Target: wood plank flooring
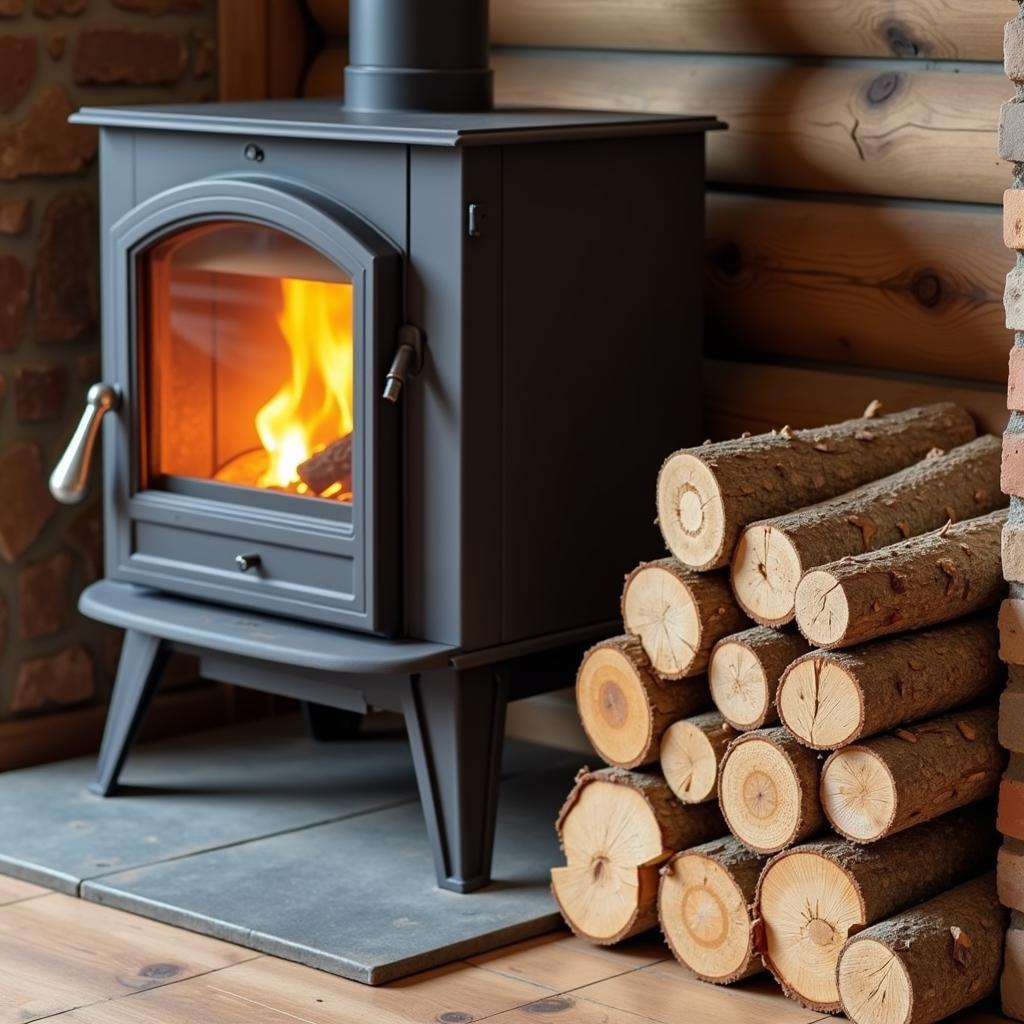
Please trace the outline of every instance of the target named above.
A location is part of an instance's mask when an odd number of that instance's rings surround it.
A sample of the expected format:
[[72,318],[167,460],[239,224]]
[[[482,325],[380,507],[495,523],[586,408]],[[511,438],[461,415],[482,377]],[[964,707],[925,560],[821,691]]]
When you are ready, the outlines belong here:
[[[375,989],[225,943],[0,876],[0,1024],[21,1024],[44,1019],[55,1024],[416,1024],[466,1024],[483,1019],[495,1024],[800,1024],[829,1019],[788,1002],[766,976],[727,990],[702,984],[667,957],[665,947],[652,936],[612,950],[592,947],[562,932]],[[1003,1019],[992,1008],[961,1015],[958,1024],[992,1024]]]

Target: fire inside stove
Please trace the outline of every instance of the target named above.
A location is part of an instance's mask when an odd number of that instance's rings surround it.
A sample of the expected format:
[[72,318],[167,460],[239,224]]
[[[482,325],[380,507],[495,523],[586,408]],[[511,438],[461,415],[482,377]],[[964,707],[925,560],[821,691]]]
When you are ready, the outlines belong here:
[[145,327],[142,363],[148,402],[145,461],[151,485],[177,476],[345,502],[351,501],[354,416],[354,310],[351,277],[306,244],[273,228],[242,222],[215,222],[193,226],[157,244],[143,257]]

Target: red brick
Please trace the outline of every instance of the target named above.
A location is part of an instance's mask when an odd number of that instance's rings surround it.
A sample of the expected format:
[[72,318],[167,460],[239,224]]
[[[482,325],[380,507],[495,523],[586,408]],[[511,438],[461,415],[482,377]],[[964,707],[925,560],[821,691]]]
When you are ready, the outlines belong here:
[[0,112],[9,112],[18,104],[28,91],[35,77],[38,64],[38,47],[35,39],[3,34],[0,38]]
[[1010,840],[999,850],[997,865],[997,885],[999,901],[1005,906],[1020,910],[1024,909],[1024,855],[1020,851],[1020,843]]
[[81,84],[120,84],[143,85],[166,84],[177,82],[185,70],[187,54],[184,38],[175,33],[119,28],[96,28],[82,32],[78,38],[73,71],[75,81]]
[[1024,839],[1024,783],[1015,781],[1005,775],[999,788],[997,828],[1000,833],[1015,839]]
[[69,376],[66,367],[60,365],[20,366],[15,372],[14,392],[16,416],[19,423],[27,423],[57,420],[63,415],[67,399]]
[[1013,665],[1024,665],[1024,600],[1011,598],[1003,601],[1000,607],[998,618],[1000,639],[1000,657],[1003,662]]
[[52,200],[45,213],[40,235],[37,263],[36,298],[36,340],[44,343],[76,340],[91,333],[98,323],[99,309],[98,282],[98,222],[96,204],[91,194],[82,192],[61,195]]
[[18,200],[0,200],[0,235],[17,236],[24,234],[28,226],[31,207],[31,199],[26,198]]
[[1001,474],[1001,489],[1005,494],[1019,497],[1024,495],[1024,434],[1006,432],[1003,436],[1003,444]]
[[81,703],[92,699],[95,695],[95,671],[91,655],[84,647],[76,646],[62,651],[54,656],[25,661],[19,666],[11,703],[11,711],[18,712]]
[[90,127],[70,125],[67,120],[74,109],[68,96],[59,85],[54,84],[43,92],[24,119],[9,129],[0,131],[0,180],[10,180],[29,175],[62,175],[76,173],[94,158],[97,147],[96,129]]
[[62,15],[79,15],[88,7],[88,0],[34,0],[34,10],[37,15],[44,18],[52,18]]
[[29,299],[29,277],[27,269],[17,257],[4,255],[0,257],[0,351],[9,351],[17,347],[24,333],[26,315]]
[[68,551],[59,551],[46,559],[27,565],[19,571],[17,581],[19,630],[23,639],[33,639],[58,633],[67,626],[70,617],[71,603],[71,577],[73,561]]
[[24,0],[0,0],[0,17],[18,17],[24,12]]
[[32,545],[55,512],[56,506],[47,489],[39,450],[35,445],[23,442],[14,445],[0,457],[0,495],[4,495],[0,507],[0,557],[11,564]]
[[93,582],[100,578],[103,568],[103,534],[101,504],[98,500],[87,505],[78,512],[66,530],[65,539],[68,544],[79,556],[83,581],[87,583]]
[[156,16],[171,12],[189,12],[203,10],[208,6],[208,0],[113,0],[114,6],[131,11]]

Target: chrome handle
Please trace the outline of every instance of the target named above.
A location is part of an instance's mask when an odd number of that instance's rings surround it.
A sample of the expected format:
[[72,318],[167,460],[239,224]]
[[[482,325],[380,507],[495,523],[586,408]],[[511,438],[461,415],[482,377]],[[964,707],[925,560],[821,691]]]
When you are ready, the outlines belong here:
[[423,340],[421,332],[416,326],[406,324],[398,329],[398,347],[386,377],[383,398],[393,403],[397,402],[402,389],[408,377],[413,376],[421,370],[423,359]]
[[120,393],[115,386],[100,383],[92,386],[87,393],[86,407],[75,431],[64,453],[51,474],[49,481],[50,492],[59,503],[71,505],[78,504],[84,499],[87,489],[92,455],[98,435],[100,423],[107,412],[117,409],[120,403]]

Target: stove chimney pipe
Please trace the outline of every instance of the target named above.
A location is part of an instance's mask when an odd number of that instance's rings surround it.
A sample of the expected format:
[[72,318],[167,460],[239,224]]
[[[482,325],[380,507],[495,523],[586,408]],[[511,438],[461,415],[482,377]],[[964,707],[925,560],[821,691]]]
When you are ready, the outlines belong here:
[[489,67],[488,0],[350,0],[349,54],[350,63],[345,72],[346,108],[356,111],[397,111],[476,112],[493,108],[493,75]]

